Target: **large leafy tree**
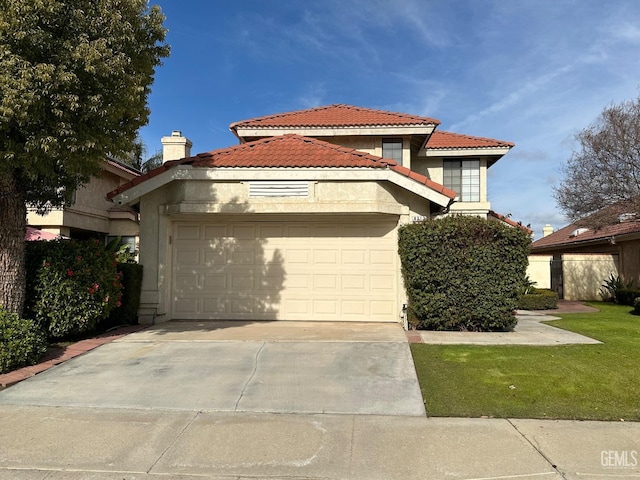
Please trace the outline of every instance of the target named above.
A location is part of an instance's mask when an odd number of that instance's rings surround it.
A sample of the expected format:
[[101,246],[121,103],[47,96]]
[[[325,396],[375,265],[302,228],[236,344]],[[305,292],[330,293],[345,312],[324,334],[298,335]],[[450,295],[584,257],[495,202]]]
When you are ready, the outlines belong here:
[[640,96],[639,98],[606,107],[595,122],[576,135],[578,147],[563,167],[563,179],[560,185],[555,191],[555,196],[559,206],[572,221],[582,220],[586,227],[597,228],[618,221],[619,214],[640,212]]
[[0,0],[0,304],[14,312],[21,313],[24,299],[24,240],[27,204],[43,211],[66,203],[76,188],[84,184],[99,171],[100,165],[107,155],[121,156],[130,151],[138,129],[148,122],[147,100],[155,69],[170,52],[165,40],[164,16],[158,7],[149,7],[147,0]]

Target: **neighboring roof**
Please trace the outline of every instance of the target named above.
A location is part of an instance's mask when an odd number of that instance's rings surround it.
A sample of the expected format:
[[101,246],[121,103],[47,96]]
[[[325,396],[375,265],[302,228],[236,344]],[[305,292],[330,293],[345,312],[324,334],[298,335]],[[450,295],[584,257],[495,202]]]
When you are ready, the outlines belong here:
[[140,175],[141,171],[130,165],[118,160],[111,158],[107,158],[107,163],[113,167],[126,172],[133,175]]
[[355,127],[378,126],[403,126],[426,125],[432,126],[440,124],[438,120],[432,118],[400,113],[371,109],[341,104],[332,105],[297,111],[265,116],[237,122],[231,124],[230,128],[233,132],[239,128],[307,127]]
[[149,179],[178,166],[189,166],[199,168],[327,168],[389,169],[424,185],[433,190],[438,192],[451,199],[455,198],[456,193],[420,174],[398,165],[394,160],[377,157],[361,151],[294,134],[289,134],[281,136],[270,137],[252,142],[196,155],[188,158],[167,162],[161,166],[126,183],[106,195],[111,198]]
[[[602,209],[598,212],[586,218],[573,223],[545,237],[539,239],[532,243],[532,250],[550,250],[555,248],[564,247],[575,246],[586,243],[600,243],[607,242],[618,236],[640,233],[640,219],[634,214],[624,214],[630,210],[624,208],[624,203],[621,202]],[[611,218],[619,218],[618,222],[596,228],[591,226],[594,222],[590,221],[597,216],[598,219],[602,218],[606,218],[609,212]]]
[[66,238],[64,236],[48,232],[28,226],[27,225],[25,235],[25,241],[37,241],[42,240],[47,241],[54,240],[62,238]]
[[497,213],[493,210],[489,210],[488,215],[507,224],[511,226],[516,227],[521,229],[530,235],[533,234],[533,230],[528,227],[529,226],[524,226],[521,222],[517,222],[504,215]]
[[485,148],[510,148],[514,147],[515,143],[484,137],[480,137],[435,130],[426,144],[426,148],[430,150],[437,149],[457,149],[462,148],[466,149]]

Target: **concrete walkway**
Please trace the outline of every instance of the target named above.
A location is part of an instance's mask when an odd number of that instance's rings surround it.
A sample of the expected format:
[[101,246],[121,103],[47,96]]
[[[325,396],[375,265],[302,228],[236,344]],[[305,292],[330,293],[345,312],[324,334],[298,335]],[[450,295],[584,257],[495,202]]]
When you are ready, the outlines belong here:
[[600,341],[572,332],[541,323],[545,321],[553,320],[559,318],[541,312],[517,311],[518,322],[513,332],[460,332],[438,331],[411,331],[406,333],[411,343],[418,343],[452,345],[458,344],[475,345],[517,345],[550,346],[573,344],[600,344]]
[[[422,414],[311,413],[342,391],[320,390],[336,383],[319,368],[334,357],[343,359],[332,375],[341,374],[356,383],[356,402],[366,406],[387,397],[395,375],[401,378],[414,367],[402,360],[408,346],[402,329],[350,324],[323,325],[299,323],[219,324],[206,323],[165,324],[124,337],[96,349],[0,392],[0,480],[47,480],[258,479],[521,479],[640,479],[640,423],[500,419],[428,418]],[[305,373],[310,393],[300,397],[291,389],[303,376],[293,376],[272,390],[263,390],[276,379],[267,370]],[[263,392],[270,391],[274,399],[291,398],[303,401],[298,405],[290,404],[288,413],[266,413],[258,411],[271,401]],[[210,377],[212,371],[229,369],[237,375],[244,362],[233,365],[233,358],[245,359],[251,370],[240,374],[240,384],[231,388],[223,377]],[[238,408],[253,387],[264,398],[249,408]],[[380,369],[390,351],[396,356],[396,368]],[[234,408],[210,407],[227,395],[235,404]],[[372,386],[355,378],[356,373],[383,381]],[[358,349],[366,357],[359,370],[352,368]],[[268,361],[270,348],[275,358],[295,358],[294,362]],[[299,350],[303,344],[314,344],[313,351]],[[392,402],[385,407],[389,413],[399,406]],[[200,358],[195,368],[189,357]],[[89,378],[84,384],[78,382],[82,376]],[[302,405],[316,405],[306,411]]]
[[56,407],[6,406],[0,408],[0,480],[70,480],[233,479],[421,479],[584,479],[639,478],[640,424],[634,423],[409,417],[405,416],[265,414]]

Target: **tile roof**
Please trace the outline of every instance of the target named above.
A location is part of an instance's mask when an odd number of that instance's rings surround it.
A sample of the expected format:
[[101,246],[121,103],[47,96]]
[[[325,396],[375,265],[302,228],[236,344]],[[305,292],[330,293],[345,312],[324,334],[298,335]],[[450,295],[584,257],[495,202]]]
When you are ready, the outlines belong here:
[[[587,242],[604,242],[616,236],[640,233],[640,219],[633,214],[628,221],[619,221],[619,216],[635,211],[634,205],[626,202],[619,202],[606,207],[584,219],[575,222],[545,237],[539,239],[532,243],[532,251],[539,250],[547,250],[558,247],[567,247],[581,244]],[[595,228],[593,224],[601,224],[602,226]],[[577,229],[582,229],[579,234],[575,235]]]
[[437,119],[407,114],[365,108],[341,104],[332,105],[297,111],[265,116],[237,122],[231,124],[230,128],[235,131],[238,127],[245,128],[301,127],[350,127],[383,126],[436,125],[440,123]]
[[491,138],[480,137],[435,130],[429,139],[426,146],[427,149],[439,149],[462,148],[493,148],[497,147],[512,148],[516,144]]
[[521,229],[530,235],[533,234],[533,230],[528,227],[523,225],[521,222],[517,222],[508,217],[498,213],[492,210],[489,210],[488,215],[501,221],[507,223],[507,224]]
[[126,183],[108,194],[106,198],[112,198],[116,195],[125,191],[176,166],[188,165],[198,168],[353,168],[370,168],[381,169],[388,168],[414,180],[452,199],[456,196],[455,192],[429,179],[425,176],[398,165],[394,160],[377,157],[361,151],[294,134],[289,134],[281,136],[268,138],[227,148],[199,154],[195,156],[179,160],[170,161],[155,169]]

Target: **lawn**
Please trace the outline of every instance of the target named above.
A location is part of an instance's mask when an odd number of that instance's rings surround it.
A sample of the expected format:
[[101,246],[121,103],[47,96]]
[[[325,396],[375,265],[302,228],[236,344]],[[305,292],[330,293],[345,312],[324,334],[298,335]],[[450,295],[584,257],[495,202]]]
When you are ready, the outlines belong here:
[[640,316],[632,316],[630,307],[604,303],[592,303],[601,310],[596,313],[558,315],[561,319],[546,323],[550,325],[586,335],[601,341],[603,345],[578,345],[543,347],[515,346],[453,346],[413,344],[411,346],[428,416],[495,417],[609,420],[640,420]]

